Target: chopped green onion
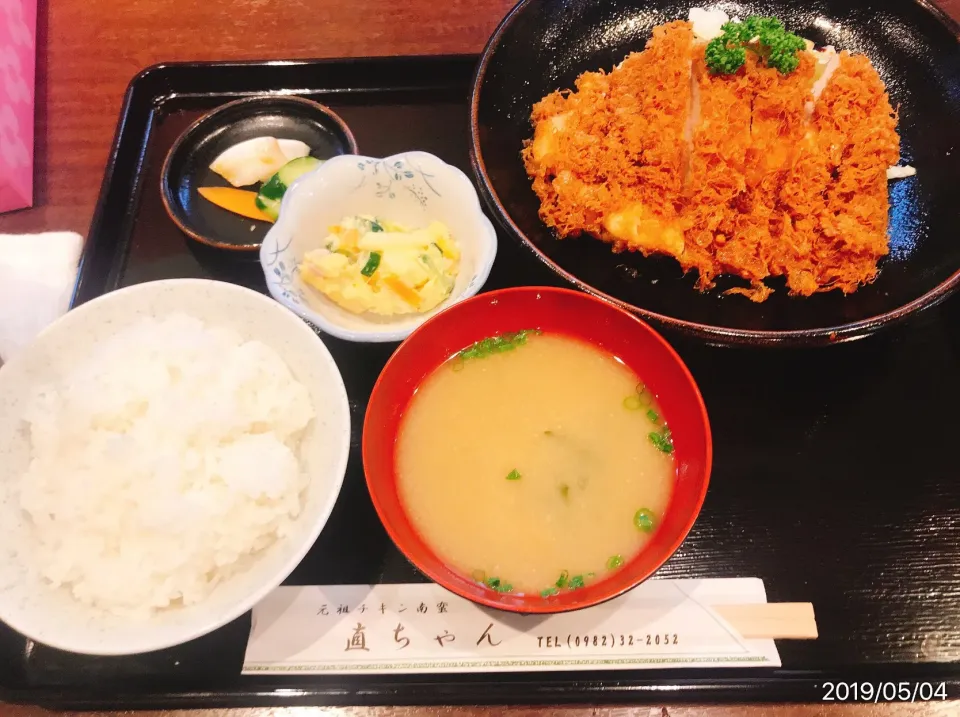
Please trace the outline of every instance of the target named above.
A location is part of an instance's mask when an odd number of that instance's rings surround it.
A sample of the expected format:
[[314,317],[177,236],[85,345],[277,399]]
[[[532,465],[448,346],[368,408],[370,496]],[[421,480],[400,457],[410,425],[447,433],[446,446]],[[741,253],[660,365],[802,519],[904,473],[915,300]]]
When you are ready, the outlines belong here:
[[511,350],[526,343],[528,335],[538,335],[542,333],[539,329],[531,329],[511,333],[507,333],[483,339],[460,351],[455,355],[462,359],[483,358],[493,354]]
[[374,274],[379,266],[381,258],[381,254],[378,252],[371,252],[368,260],[365,265],[361,270],[362,276],[370,277]]
[[512,584],[502,582],[498,577],[490,577],[485,582],[486,586],[497,592],[506,593],[513,590]]
[[506,480],[515,481],[520,479],[521,475],[519,471],[514,469],[506,476]]
[[650,421],[656,424],[659,420],[660,416],[656,411],[652,409],[648,409],[647,414],[646,414]]
[[577,575],[570,578],[568,584],[568,588],[571,590],[578,589],[584,587],[585,583],[585,577],[582,575]]
[[[623,399],[623,407],[629,410],[639,410],[644,407],[649,407],[653,400],[653,396],[646,388],[644,384],[641,382],[636,385],[634,394]],[[650,415],[648,411],[648,416]]]
[[568,484],[565,483],[560,485],[560,490],[561,496],[565,499],[569,499],[569,494],[570,488]]
[[555,587],[549,587],[542,590],[540,594],[542,598],[547,598],[558,594],[559,590]]
[[606,566],[608,570],[613,570],[623,565],[623,558],[619,555],[613,555],[607,560]]
[[636,388],[637,394],[640,398],[641,403],[646,406],[650,406],[653,400],[653,396],[651,392],[647,390],[643,383],[639,383]]
[[555,584],[555,588],[561,589],[567,585],[569,576],[569,572],[567,570],[563,570]]
[[635,527],[639,530],[646,533],[650,533],[654,530],[655,524],[655,516],[653,512],[645,508],[640,508],[635,514],[633,520]]
[[383,232],[384,230],[383,226],[375,219],[371,221],[371,232]]
[[648,435],[649,439],[657,449],[664,453],[670,454],[674,451],[674,447],[669,433],[665,429],[664,433],[656,432],[650,432]]

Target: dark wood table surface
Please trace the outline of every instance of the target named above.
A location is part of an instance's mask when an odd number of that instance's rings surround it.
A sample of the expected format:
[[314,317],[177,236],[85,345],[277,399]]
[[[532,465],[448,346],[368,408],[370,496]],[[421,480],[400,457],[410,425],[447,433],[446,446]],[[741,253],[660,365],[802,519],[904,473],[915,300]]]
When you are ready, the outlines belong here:
[[[105,712],[85,713],[85,717],[893,717],[938,717],[960,714],[960,702],[938,702],[936,703],[892,705],[853,704],[841,705],[749,705],[708,706],[703,705],[622,707],[612,708],[574,707],[459,707],[301,708],[254,708],[184,711],[142,712]],[[58,713],[41,710],[37,708],[0,705],[0,717],[55,717]]]
[[[512,0],[248,0],[241,3],[229,0],[40,0],[38,29],[36,176],[35,208],[0,215],[0,233],[69,230],[87,234],[125,88],[136,72],[158,62],[198,60],[241,60],[463,53],[479,52],[497,23],[513,4]],[[623,708],[423,708],[249,709],[204,711],[210,717],[273,717],[279,713],[335,717],[531,717],[538,714],[554,717],[624,717],[629,714],[644,717],[795,717],[813,715],[854,717],[942,715],[960,711],[947,702],[924,705],[678,706]],[[46,712],[35,708],[0,705],[0,717],[35,717]],[[940,5],[960,19],[960,0],[941,0]]]

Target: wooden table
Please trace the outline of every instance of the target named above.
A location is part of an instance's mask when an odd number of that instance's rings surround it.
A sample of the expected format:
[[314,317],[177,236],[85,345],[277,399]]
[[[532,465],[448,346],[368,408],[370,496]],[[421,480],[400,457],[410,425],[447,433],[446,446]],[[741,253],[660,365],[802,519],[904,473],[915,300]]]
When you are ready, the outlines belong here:
[[[333,57],[478,52],[513,0],[247,0],[241,3],[228,0],[41,0],[38,28],[36,208],[0,216],[0,233],[69,229],[85,234],[91,219],[126,83],[142,68],[163,61]],[[645,717],[744,717],[817,715],[855,717],[890,715],[901,717],[953,713],[949,702],[924,705],[729,706],[708,708],[693,706],[603,709],[597,708],[359,708],[290,710],[284,715],[338,717],[529,717],[533,715],[619,717],[638,715]],[[272,717],[278,710],[208,711],[209,717]],[[0,705],[0,717],[37,717],[43,710]],[[942,7],[960,19],[960,0],[941,0]]]
[[[485,708],[475,707],[447,708],[400,708],[394,707],[372,708],[336,708],[236,709],[131,713],[109,712],[87,713],[86,717],[889,717],[928,717],[960,714],[959,703],[944,702],[938,703],[894,705],[732,705],[721,707],[696,706],[656,706],[605,708],[575,707],[556,708],[542,707]],[[56,717],[57,713],[26,707],[5,707],[0,704],[0,717]]]

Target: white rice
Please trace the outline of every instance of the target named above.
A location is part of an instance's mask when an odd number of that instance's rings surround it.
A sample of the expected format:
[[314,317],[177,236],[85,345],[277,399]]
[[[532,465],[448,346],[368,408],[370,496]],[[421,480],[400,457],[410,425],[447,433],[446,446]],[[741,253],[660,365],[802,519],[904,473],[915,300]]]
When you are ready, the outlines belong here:
[[240,568],[245,558],[283,537],[301,509],[306,479],[297,456],[298,439],[314,414],[306,388],[295,380],[277,352],[257,341],[246,341],[231,331],[207,327],[197,319],[180,314],[161,321],[145,319],[115,334],[55,385],[41,387],[26,414],[32,446],[31,464],[20,480],[20,504],[32,520],[36,541],[28,560],[53,586],[67,586],[79,601],[120,615],[200,602],[222,580]]

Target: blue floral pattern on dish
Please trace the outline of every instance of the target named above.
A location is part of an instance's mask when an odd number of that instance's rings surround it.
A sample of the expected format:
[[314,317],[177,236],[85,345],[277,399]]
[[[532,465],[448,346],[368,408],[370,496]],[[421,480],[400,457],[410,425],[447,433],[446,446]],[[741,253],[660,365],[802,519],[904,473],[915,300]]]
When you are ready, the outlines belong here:
[[442,196],[430,180],[435,179],[435,175],[426,171],[419,165],[404,155],[399,159],[392,159],[389,163],[382,159],[366,159],[357,163],[357,167],[363,174],[356,188],[360,189],[369,180],[376,182],[376,193],[378,197],[396,198],[396,192],[401,189],[409,193],[417,200],[421,207],[425,207],[428,200],[427,190],[437,197]]
[[290,238],[283,246],[276,246],[270,250],[268,259],[265,265],[275,278],[271,282],[279,291],[283,297],[292,303],[303,306],[306,302],[306,298],[301,288],[295,283],[294,279],[299,268],[300,262],[297,258],[287,257],[286,261],[282,258],[294,240]]
[[[496,254],[497,237],[493,225],[483,213],[473,183],[462,171],[427,153],[413,150],[383,159],[352,155],[334,157],[295,181],[284,196],[279,219],[269,231],[260,249],[260,260],[269,294],[323,332],[348,340],[377,342],[402,340],[417,326],[444,307],[476,293],[485,282]],[[437,308],[423,314],[409,314],[388,318],[347,312],[305,284],[300,275],[302,257],[317,246],[318,239],[327,227],[349,214],[370,214],[393,218],[400,223],[416,226],[436,220],[445,223],[457,237],[461,247],[461,270],[451,296]]]

